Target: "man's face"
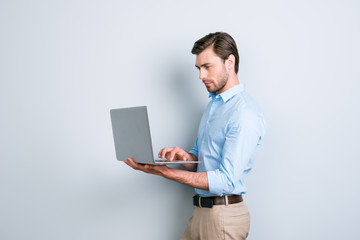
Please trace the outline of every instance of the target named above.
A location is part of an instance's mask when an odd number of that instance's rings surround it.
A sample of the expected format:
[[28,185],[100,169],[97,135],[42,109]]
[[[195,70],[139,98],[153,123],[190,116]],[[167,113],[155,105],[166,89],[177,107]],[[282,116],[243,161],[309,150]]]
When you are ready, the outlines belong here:
[[217,94],[221,93],[228,80],[229,76],[228,72],[225,66],[225,61],[216,55],[212,48],[212,47],[207,48],[196,57],[196,67],[200,70],[199,77],[203,82],[209,92],[214,92]]

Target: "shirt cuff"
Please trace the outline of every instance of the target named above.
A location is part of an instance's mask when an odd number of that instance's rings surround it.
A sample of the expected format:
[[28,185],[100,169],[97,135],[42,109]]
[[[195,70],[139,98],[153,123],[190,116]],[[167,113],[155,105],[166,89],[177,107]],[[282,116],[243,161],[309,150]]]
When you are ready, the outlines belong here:
[[208,171],[207,174],[209,188],[209,192],[216,195],[217,196],[222,196],[223,194],[222,180],[220,176],[219,170],[214,170],[216,171]]

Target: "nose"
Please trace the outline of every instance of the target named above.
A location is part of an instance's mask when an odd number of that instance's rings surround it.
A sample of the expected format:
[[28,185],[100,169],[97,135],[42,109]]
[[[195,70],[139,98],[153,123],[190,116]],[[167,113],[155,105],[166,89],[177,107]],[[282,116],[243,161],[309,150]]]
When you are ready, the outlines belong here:
[[206,71],[205,71],[201,69],[200,68],[199,74],[199,78],[203,80],[204,79],[206,78]]

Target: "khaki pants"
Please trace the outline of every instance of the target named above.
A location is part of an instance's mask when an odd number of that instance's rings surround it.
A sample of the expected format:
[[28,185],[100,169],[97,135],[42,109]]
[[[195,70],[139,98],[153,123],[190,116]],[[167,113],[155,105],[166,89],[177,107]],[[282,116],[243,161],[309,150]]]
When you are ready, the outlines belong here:
[[229,239],[244,240],[248,235],[250,224],[250,218],[248,209],[244,202],[234,204],[226,205],[215,205],[211,208],[205,208],[195,207],[192,217],[188,220],[186,228],[181,240],[210,240]]

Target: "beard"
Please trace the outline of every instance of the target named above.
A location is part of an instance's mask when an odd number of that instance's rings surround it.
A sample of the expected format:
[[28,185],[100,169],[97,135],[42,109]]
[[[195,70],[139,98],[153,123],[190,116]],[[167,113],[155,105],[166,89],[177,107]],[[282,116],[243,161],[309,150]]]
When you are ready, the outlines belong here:
[[216,93],[220,91],[224,88],[228,81],[229,76],[228,72],[224,69],[224,70],[219,77],[219,80],[216,82],[212,81],[212,82],[214,85],[214,89],[208,88],[207,87],[208,92],[212,92]]

